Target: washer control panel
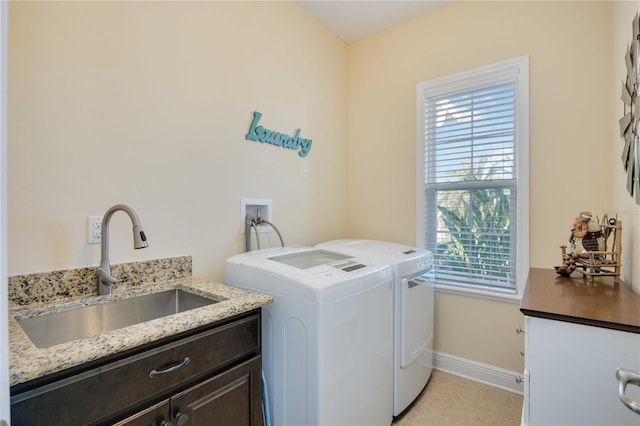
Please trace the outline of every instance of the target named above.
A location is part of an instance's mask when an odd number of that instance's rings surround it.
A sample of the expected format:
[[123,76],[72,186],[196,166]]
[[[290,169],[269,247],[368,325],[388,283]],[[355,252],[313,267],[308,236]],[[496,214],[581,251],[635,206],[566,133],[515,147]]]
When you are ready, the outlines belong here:
[[340,262],[342,263],[332,265],[334,268],[339,269],[346,272],[352,272],[366,267],[367,266],[363,264],[355,261],[350,260],[346,262]]

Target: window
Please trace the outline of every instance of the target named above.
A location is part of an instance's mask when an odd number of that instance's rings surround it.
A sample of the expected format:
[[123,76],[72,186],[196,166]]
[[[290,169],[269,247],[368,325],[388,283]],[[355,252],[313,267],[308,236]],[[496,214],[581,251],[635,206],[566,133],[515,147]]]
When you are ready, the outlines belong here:
[[518,59],[418,84],[418,242],[433,252],[436,260],[436,281],[439,288],[507,297],[519,297],[528,269],[528,57]]

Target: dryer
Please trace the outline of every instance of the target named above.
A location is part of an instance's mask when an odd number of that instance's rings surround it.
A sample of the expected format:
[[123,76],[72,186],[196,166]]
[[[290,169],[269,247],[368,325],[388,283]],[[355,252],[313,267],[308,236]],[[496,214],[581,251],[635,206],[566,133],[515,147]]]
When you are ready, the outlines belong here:
[[275,302],[262,307],[262,337],[263,371],[266,379],[272,425],[389,425],[392,421],[392,347],[393,275],[390,266],[348,255],[309,247],[286,247],[252,251],[228,258],[225,269],[225,283],[242,288],[272,295]]
[[381,241],[359,240],[334,240],[317,245],[316,247],[366,259],[391,266],[394,275],[393,348],[393,416],[398,416],[409,407],[425,387],[431,375],[433,368],[434,288],[433,256],[430,251],[399,244]]

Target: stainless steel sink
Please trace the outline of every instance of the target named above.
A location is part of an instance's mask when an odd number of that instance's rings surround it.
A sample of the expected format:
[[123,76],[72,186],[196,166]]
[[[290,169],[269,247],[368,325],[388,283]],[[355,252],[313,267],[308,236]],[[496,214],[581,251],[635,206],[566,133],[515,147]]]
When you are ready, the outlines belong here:
[[190,293],[179,289],[171,290],[92,305],[61,312],[48,314],[31,318],[16,320],[36,347],[45,348],[58,344],[98,335],[110,331],[216,303],[218,301]]

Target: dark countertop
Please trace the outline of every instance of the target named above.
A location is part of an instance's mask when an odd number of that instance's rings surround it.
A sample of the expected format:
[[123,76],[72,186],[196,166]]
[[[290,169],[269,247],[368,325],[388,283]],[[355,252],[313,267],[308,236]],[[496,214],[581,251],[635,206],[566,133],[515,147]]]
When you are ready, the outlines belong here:
[[520,307],[521,312],[528,316],[537,317],[594,326],[635,333],[640,333],[640,296],[630,287],[624,283],[614,284],[612,278],[608,277],[590,281],[581,277],[563,277],[559,275],[552,269],[530,268],[525,290]]

